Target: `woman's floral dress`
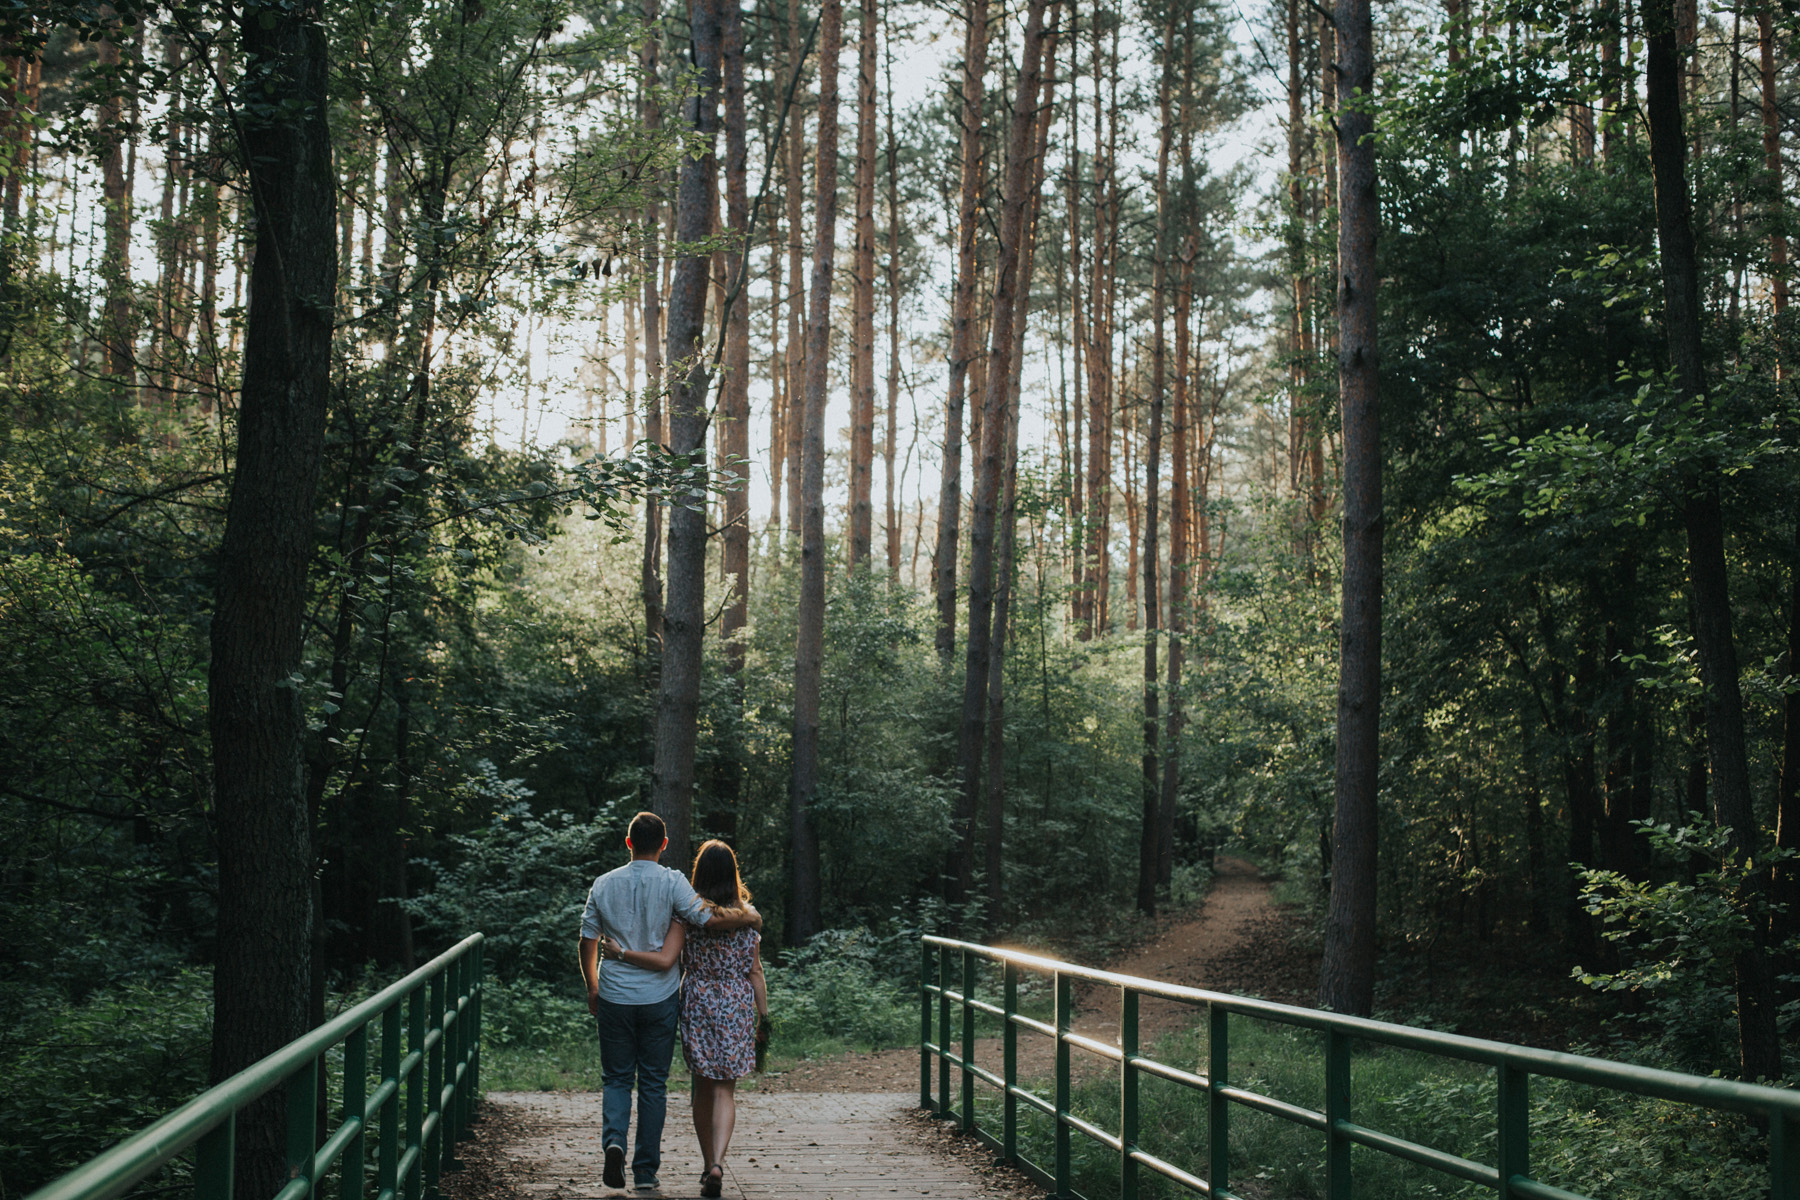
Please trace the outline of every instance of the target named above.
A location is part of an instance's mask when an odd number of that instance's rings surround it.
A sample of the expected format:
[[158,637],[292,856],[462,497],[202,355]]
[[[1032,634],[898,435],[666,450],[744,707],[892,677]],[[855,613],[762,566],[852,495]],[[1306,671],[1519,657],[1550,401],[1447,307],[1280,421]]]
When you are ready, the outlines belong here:
[[738,1079],[754,1072],[756,1012],[750,976],[761,934],[749,928],[714,934],[702,929],[689,929],[682,953],[682,1037],[684,1054],[691,1074],[710,1079]]

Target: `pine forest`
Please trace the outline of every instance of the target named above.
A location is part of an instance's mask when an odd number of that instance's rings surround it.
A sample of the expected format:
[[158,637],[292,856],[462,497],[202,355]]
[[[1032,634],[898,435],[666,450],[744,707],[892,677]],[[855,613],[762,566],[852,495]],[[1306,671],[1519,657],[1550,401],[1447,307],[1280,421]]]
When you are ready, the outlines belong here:
[[[22,1195],[476,929],[485,932],[494,1061],[580,1072],[576,924],[592,876],[619,863],[632,814],[661,814],[676,867],[712,836],[735,845],[756,903],[787,1045],[818,1053],[916,1043],[920,932],[1030,947],[1092,963],[1202,901],[1221,855],[1249,861],[1275,884],[1306,1004],[1748,1080],[1800,1081],[1800,394],[1789,353],[1789,183],[1800,184],[1800,10],[1769,0],[1334,0],[240,0],[26,0],[0,10],[0,1196]],[[1684,1171],[1731,1159],[1745,1130],[1686,1132]],[[1643,1195],[1749,1195],[1667,1174]]]

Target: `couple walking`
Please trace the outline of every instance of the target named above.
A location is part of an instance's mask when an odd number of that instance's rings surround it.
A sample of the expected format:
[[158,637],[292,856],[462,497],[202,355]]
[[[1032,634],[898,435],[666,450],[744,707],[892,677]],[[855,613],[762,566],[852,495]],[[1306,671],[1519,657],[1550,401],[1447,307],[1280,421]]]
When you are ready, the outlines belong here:
[[678,1021],[693,1085],[692,1111],[705,1167],[700,1183],[702,1197],[721,1196],[724,1159],[735,1124],[735,1083],[755,1068],[756,1048],[767,1036],[768,998],[759,953],[761,919],[742,883],[735,854],[723,841],[711,840],[699,847],[690,880],[658,862],[668,843],[663,820],[646,811],[632,819],[627,838],[630,862],[594,880],[580,927],[580,960],[589,1008],[597,1020],[603,1075],[603,1182],[610,1188],[624,1188],[625,1147],[634,1082],[638,1093],[637,1133],[631,1166],[638,1191],[658,1189],[667,1082]]

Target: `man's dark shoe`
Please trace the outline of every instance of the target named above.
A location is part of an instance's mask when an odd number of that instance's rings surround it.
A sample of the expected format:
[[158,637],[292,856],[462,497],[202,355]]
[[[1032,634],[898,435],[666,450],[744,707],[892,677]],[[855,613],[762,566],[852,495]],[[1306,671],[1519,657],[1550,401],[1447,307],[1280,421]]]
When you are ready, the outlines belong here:
[[634,1176],[634,1185],[636,1190],[641,1192],[654,1191],[660,1189],[660,1180],[655,1172],[647,1174],[639,1174]]
[[624,1168],[625,1151],[623,1147],[615,1144],[604,1148],[603,1182],[607,1187],[621,1189],[625,1187]]

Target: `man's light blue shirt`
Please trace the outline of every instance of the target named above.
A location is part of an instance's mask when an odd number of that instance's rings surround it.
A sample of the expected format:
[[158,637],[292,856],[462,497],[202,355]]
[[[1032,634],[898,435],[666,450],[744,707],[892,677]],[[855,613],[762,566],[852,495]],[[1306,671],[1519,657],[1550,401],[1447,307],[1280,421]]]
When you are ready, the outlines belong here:
[[[704,926],[712,915],[683,874],[647,859],[636,859],[595,879],[582,918],[581,937],[595,939],[608,935],[626,950],[656,952],[662,948],[672,918],[679,917],[693,926]],[[658,1003],[673,994],[680,984],[679,965],[662,972],[603,958],[599,964],[599,996],[610,1003],[639,1005]]]

